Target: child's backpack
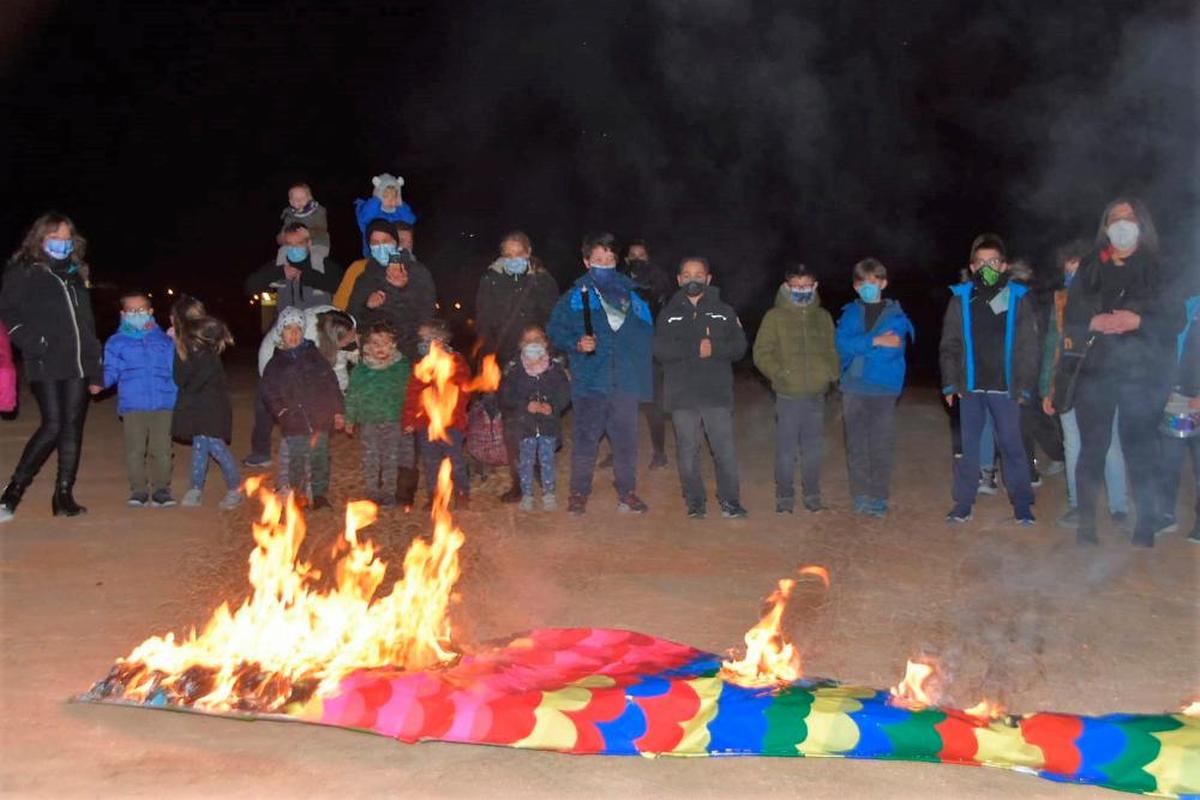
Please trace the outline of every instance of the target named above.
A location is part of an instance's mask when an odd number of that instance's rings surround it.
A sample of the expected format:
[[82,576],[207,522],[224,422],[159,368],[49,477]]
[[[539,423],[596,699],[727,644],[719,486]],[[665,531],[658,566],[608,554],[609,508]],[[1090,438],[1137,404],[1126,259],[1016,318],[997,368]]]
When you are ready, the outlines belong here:
[[466,438],[466,447],[467,453],[485,467],[494,467],[507,466],[508,461],[504,438],[504,425],[501,413],[496,407],[493,412],[489,412],[487,403],[478,400],[472,404],[468,412],[468,422]]

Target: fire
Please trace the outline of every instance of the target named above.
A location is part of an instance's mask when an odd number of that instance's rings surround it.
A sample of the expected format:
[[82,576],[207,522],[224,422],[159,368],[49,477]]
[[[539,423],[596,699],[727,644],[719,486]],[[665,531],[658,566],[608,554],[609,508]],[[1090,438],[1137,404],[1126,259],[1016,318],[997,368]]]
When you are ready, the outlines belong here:
[[1200,718],[1200,699],[1195,699],[1181,707],[1180,713],[1186,716]]
[[941,695],[941,670],[937,660],[927,656],[919,656],[917,660],[909,659],[906,663],[905,676],[898,685],[891,687],[892,703],[905,708],[916,709],[937,705]]
[[[743,686],[764,687],[794,682],[802,677],[801,657],[793,644],[787,640],[781,629],[782,617],[797,581],[789,578],[779,580],[777,589],[766,599],[770,606],[759,622],[744,635],[746,650],[743,658],[726,660],[722,664],[722,675],[728,680]],[[798,574],[817,577],[827,589],[830,584],[829,572],[823,567],[810,564],[799,569]]]
[[1007,713],[1005,708],[1000,702],[985,698],[976,705],[963,710],[964,714],[982,719],[989,720],[1002,717]]
[[[149,638],[119,662],[93,692],[130,701],[190,706],[211,711],[246,710],[270,713],[333,691],[342,677],[358,669],[386,666],[414,671],[453,663],[460,656],[452,641],[449,611],[453,589],[460,574],[459,551],[465,539],[448,510],[453,490],[450,461],[442,462],[432,504],[433,536],[414,539],[404,558],[402,576],[385,596],[377,596],[387,568],[372,541],[359,539],[359,531],[376,521],[377,508],[365,500],[347,505],[344,530],[334,549],[331,580],[322,581],[322,572],[298,556],[306,534],[306,523],[292,495],[281,497],[263,487],[260,476],[247,480],[244,489],[262,502],[262,513],[252,527],[255,546],[249,557],[250,596],[235,610],[222,602],[199,633],[194,629],[178,640],[173,633]],[[421,401],[432,425],[437,420],[443,437],[461,390],[451,380],[454,360],[438,347],[416,367],[432,377]],[[499,370],[491,356],[479,377],[462,390],[498,385]]]
[[430,352],[413,367],[413,375],[428,385],[421,393],[421,402],[429,422],[428,429],[429,440],[440,439],[448,441],[446,430],[449,426],[458,403],[461,392],[494,391],[499,385],[501,372],[494,355],[485,355],[479,375],[462,388],[453,381],[457,362],[436,339],[431,343]]

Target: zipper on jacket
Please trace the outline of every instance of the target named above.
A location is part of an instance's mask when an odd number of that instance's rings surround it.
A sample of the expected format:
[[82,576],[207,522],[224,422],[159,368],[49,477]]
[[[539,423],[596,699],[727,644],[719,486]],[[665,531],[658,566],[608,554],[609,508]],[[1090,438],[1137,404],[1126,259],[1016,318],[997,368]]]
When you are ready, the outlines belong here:
[[81,379],[86,377],[82,366],[81,349],[81,337],[74,305],[72,301],[71,292],[68,288],[66,282],[61,279],[51,270],[45,270],[60,284],[65,296],[72,321],[75,335],[76,349],[76,359],[79,376]]

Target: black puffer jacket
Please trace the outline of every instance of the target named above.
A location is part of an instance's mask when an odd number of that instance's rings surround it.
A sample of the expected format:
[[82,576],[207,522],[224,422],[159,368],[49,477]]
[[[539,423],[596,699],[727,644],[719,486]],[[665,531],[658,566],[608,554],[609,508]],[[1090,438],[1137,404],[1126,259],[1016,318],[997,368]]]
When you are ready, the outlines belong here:
[[344,414],[344,401],[333,370],[312,341],[304,340],[298,347],[287,349],[277,348],[261,377],[263,394],[269,410],[279,423],[284,436],[295,436],[332,431],[334,427],[334,415]]
[[[733,386],[732,363],[743,357],[747,347],[747,339],[734,309],[721,300],[717,287],[708,286],[695,306],[682,288],[669,300],[659,315],[654,337],[654,356],[664,366],[664,406],[668,410],[714,407],[730,408],[733,404]],[[701,358],[699,352],[700,342],[707,337],[712,341],[711,357]]]
[[69,273],[63,268],[53,269],[49,262],[14,260],[5,268],[0,295],[0,316],[8,327],[12,343],[22,352],[28,380],[44,381],[86,378],[90,384],[103,384],[102,348],[97,338],[89,294],[85,282],[78,272]]
[[[419,326],[432,319],[435,313],[436,291],[431,273],[423,264],[408,254],[405,259],[409,282],[402,288],[391,285],[386,278],[387,267],[369,257],[362,273],[356,281],[346,310],[354,316],[359,330],[369,330],[370,326],[380,322],[387,323],[396,331],[399,350],[414,363],[420,358],[417,352]],[[384,304],[374,310],[367,307],[367,300],[376,291],[383,291],[386,297]]]
[[[523,439],[538,435],[548,437],[561,438],[563,413],[570,402],[570,381],[563,366],[553,359],[545,371],[535,376],[528,374],[518,358],[507,366],[500,385],[500,402],[507,431]],[[534,400],[549,403],[552,409],[552,414],[534,414],[528,411],[527,405]]]
[[190,353],[185,361],[176,353],[173,368],[174,381],[179,389],[172,420],[172,437],[188,442],[195,436],[208,436],[222,439],[229,443],[232,439],[232,407],[220,355],[211,350],[204,349]]
[[504,271],[501,260],[492,263],[481,278],[476,298],[477,334],[483,343],[484,353],[495,353],[499,362],[504,364],[517,357],[522,330],[528,325],[534,324],[544,328],[557,301],[559,293],[556,281],[538,260],[531,258],[529,270],[521,275],[510,275]]

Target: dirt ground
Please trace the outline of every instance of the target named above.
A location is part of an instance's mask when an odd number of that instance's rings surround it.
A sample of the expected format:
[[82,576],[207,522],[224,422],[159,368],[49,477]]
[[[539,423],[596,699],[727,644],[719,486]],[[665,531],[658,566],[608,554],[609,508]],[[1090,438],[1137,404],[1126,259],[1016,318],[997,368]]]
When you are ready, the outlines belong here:
[[[1174,533],[1150,551],[1135,551],[1112,529],[1099,550],[1076,550],[1071,534],[1052,525],[1066,499],[1061,475],[1039,489],[1036,528],[1013,528],[1004,497],[981,498],[972,524],[946,527],[951,463],[948,425],[932,391],[913,391],[902,401],[892,512],[885,521],[864,520],[850,515],[839,416],[830,408],[824,490],[829,513],[774,515],[770,395],[749,379],[739,385],[738,427],[746,521],[685,519],[674,469],[645,473],[649,442],[644,442],[638,489],[653,509],[643,518],[618,515],[607,475],[601,473],[588,515],[577,522],[564,513],[521,515],[495,501],[507,482],[499,476],[474,487],[472,509],[458,515],[468,538],[457,621],[462,641],[477,642],[533,626],[606,626],[631,628],[720,652],[738,643],[776,580],[804,563],[823,564],[833,573],[830,591],[803,584],[788,615],[788,627],[804,651],[806,673],[886,688],[901,676],[906,657],[921,649],[938,653],[949,668],[949,700],[970,705],[983,694],[1000,695],[1011,709],[1084,712],[1176,710],[1184,698],[1200,694],[1198,549]],[[214,465],[203,509],[128,510],[119,425],[111,398],[90,411],[78,497],[91,512],[73,521],[49,516],[52,463],[31,488],[16,520],[0,531],[0,793],[8,797],[598,797],[1001,798],[1082,798],[1108,795],[1104,790],[1055,784],[1005,771],[922,764],[803,759],[658,759],[586,757],[447,744],[404,745],[384,738],[297,724],[235,721],[142,710],[67,703],[146,636],[202,622],[216,604],[244,592],[250,509],[223,514],[214,507],[223,489]],[[411,536],[427,528],[423,516],[392,512],[370,531],[396,564]],[[0,472],[7,476],[36,420],[32,403],[18,421],[0,423]],[[357,473],[354,444],[344,441],[335,447],[335,501],[348,500]],[[237,453],[244,454],[250,423],[251,375],[240,370],[235,377]],[[333,535],[339,518],[329,512],[312,519],[314,543]],[[185,489],[188,449],[176,447],[176,492]],[[1181,522],[1190,527],[1192,493],[1181,492]]]

